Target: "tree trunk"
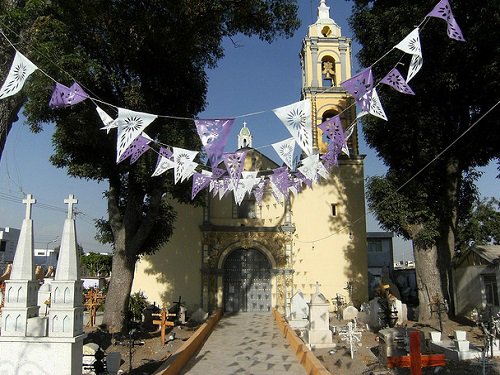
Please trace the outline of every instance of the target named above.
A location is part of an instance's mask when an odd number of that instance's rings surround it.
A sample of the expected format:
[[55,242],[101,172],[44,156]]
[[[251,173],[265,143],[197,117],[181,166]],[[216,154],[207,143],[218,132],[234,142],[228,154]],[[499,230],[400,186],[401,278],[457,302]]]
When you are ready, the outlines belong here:
[[[443,287],[437,247],[433,246],[430,248],[422,248],[415,244],[414,251],[415,260],[419,305],[419,321],[424,322],[431,320],[431,304],[437,299],[443,302]],[[435,313],[433,317],[434,318],[438,317]]]
[[445,191],[443,192],[444,212],[440,231],[441,233],[439,247],[439,262],[442,270],[443,284],[446,288],[444,291],[444,297],[450,306],[449,313],[450,317],[454,315],[454,291],[452,270],[452,260],[455,250],[455,240],[457,233],[458,210],[461,182],[462,178],[458,160],[454,158],[447,161],[446,172]]
[[125,247],[125,235],[122,230],[123,235],[115,237],[115,246],[112,264],[112,274],[106,298],[104,317],[103,324],[110,333],[115,333],[124,332],[126,324],[126,314],[128,310],[129,299],[133,281],[136,261],[135,256],[131,259],[127,254]]
[[25,97],[20,92],[17,95],[0,100],[0,160],[6,143],[7,137],[11,129],[14,122],[18,120],[18,114],[22,107],[25,101]]

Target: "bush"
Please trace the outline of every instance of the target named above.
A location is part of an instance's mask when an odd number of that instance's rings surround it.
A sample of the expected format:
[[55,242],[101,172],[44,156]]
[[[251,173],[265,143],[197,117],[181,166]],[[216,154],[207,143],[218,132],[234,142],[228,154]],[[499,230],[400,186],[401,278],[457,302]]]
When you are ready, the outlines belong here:
[[146,296],[145,297],[143,293],[144,292],[141,291],[131,294],[129,302],[129,311],[131,315],[132,320],[137,321],[142,321],[142,313],[145,308],[149,305],[149,303]]

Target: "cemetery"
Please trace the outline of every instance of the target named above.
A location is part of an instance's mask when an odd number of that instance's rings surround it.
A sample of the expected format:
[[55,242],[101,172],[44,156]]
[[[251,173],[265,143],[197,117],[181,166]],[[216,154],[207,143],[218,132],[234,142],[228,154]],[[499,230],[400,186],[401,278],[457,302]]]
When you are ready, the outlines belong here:
[[[132,13],[140,20],[144,11],[146,28],[124,27],[132,32],[124,64],[94,61],[86,69],[105,78],[118,77],[111,87],[100,83],[94,92],[75,81],[70,88],[55,80],[56,68],[42,70],[16,49],[24,44],[12,43],[2,27],[0,33],[12,51],[13,64],[0,91],[0,99],[17,95],[30,75],[40,70],[54,85],[48,108],[58,115],[40,115],[57,123],[56,142],[74,141],[75,156],[67,150],[51,158],[78,177],[107,182],[108,219],[94,219],[100,241],[113,247],[103,266],[97,266],[100,254],[84,252],[77,240],[77,198],[70,193],[64,201],[59,250],[35,249],[34,195],[22,193],[23,215],[20,229],[0,228],[0,375],[213,375],[255,374],[360,375],[500,374],[500,309],[497,279],[500,275],[500,246],[452,237],[458,229],[459,205],[472,202],[474,167],[492,158],[488,153],[460,170],[453,158],[443,170],[450,172],[446,181],[439,180],[442,169],[433,170],[437,185],[424,192],[428,180],[417,180],[405,197],[400,191],[437,159],[428,162],[416,149],[429,149],[440,156],[490,112],[471,124],[484,108],[475,103],[465,110],[466,126],[450,115],[454,126],[467,128],[447,148],[429,146],[449,133],[436,126],[413,134],[416,92],[436,91],[429,78],[423,79],[433,61],[424,61],[419,36],[425,25],[435,21],[447,30],[438,41],[457,54],[466,41],[457,21],[473,29],[464,19],[464,5],[452,8],[447,0],[439,0],[414,30],[415,19],[407,20],[404,38],[369,66],[360,53],[365,68],[352,76],[354,51],[352,41],[333,20],[326,0],[320,0],[315,22],[307,26],[300,52],[301,85],[300,100],[268,111],[257,111],[232,118],[200,119],[208,82],[203,70],[223,56],[222,49],[203,54],[199,48],[215,24],[189,25],[180,41],[194,44],[181,53],[167,43],[160,54],[149,54],[140,39],[155,49],[165,31],[162,17],[171,16],[177,22],[208,18],[204,8],[217,13],[222,2],[213,6],[182,2],[175,6],[152,1],[149,10]],[[297,12],[293,4],[280,1],[275,14],[264,9],[270,25],[247,25],[247,18],[258,19],[245,2],[235,2],[244,16],[228,6],[228,18],[235,17],[209,45],[219,46],[222,39],[242,33],[268,39],[300,25],[282,14]],[[384,160],[391,172],[383,182],[365,174],[365,156],[358,143],[379,138],[405,146],[424,138],[405,158],[392,155],[401,170]],[[258,146],[245,120],[238,134],[236,152],[224,151],[234,120],[272,111],[274,120],[283,124],[292,137]],[[368,8],[387,10],[383,1],[354,2],[351,22],[358,39],[364,38],[363,14],[373,24]],[[72,48],[82,59],[108,51],[113,60],[115,48],[98,49],[102,40],[114,41],[108,21],[97,37],[88,30],[92,48]],[[392,239],[395,234],[411,241],[413,260],[395,262]],[[179,59],[179,66],[197,57],[189,74],[175,67],[175,85],[164,85],[163,79],[172,75],[166,51]],[[177,112],[159,115],[123,108],[92,96],[98,92],[110,102],[123,93],[120,103]],[[19,98],[18,112],[28,102],[26,122],[39,120],[31,111],[39,107],[39,95]],[[392,125],[382,137],[372,124],[391,125],[396,122],[410,135],[400,143]],[[391,232],[367,232],[366,202],[383,228]],[[74,136],[76,126],[99,120],[95,136]],[[381,77],[377,76],[392,64],[377,65],[393,51],[403,56]],[[165,76],[149,80],[149,64],[164,66]],[[400,94],[406,95],[408,116],[394,106]],[[439,27],[428,26],[422,39],[426,44]],[[199,103],[187,99],[197,87],[203,95]],[[97,136],[116,132],[116,145]],[[276,152],[274,159],[260,151],[268,146]],[[93,145],[80,146],[78,137],[92,139]],[[366,139],[358,132],[358,121],[365,123]],[[60,2],[61,17],[72,9]],[[457,176],[471,180],[467,190]],[[17,11],[17,1],[4,8]],[[458,240],[469,246],[462,254]],[[121,87],[129,78],[135,82],[129,87]],[[156,34],[150,42],[142,32]],[[178,127],[173,132],[162,128],[166,125]],[[40,86],[34,77],[31,92]],[[77,35],[63,44],[77,43]],[[112,21],[121,26],[123,16]],[[177,89],[181,82],[187,94]]]

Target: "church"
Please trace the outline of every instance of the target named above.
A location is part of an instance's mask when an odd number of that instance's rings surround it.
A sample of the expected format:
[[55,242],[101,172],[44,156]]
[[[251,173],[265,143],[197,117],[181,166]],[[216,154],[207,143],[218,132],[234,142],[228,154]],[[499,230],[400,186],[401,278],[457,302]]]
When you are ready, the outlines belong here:
[[[220,199],[208,192],[204,206],[195,207],[178,203],[174,204],[178,214],[173,235],[168,243],[154,254],[142,257],[136,267],[132,292],[143,291],[150,302],[170,305],[180,297],[190,311],[200,307],[209,312],[221,307],[226,312],[270,311],[274,307],[283,313],[289,312],[291,297],[300,290],[306,296],[315,292],[317,287],[331,303],[338,293],[357,306],[368,299],[368,275],[365,212],[363,157],[358,151],[357,131],[355,127],[348,140],[349,156],[342,155],[328,177],[309,187],[305,187],[300,194],[291,194],[277,201],[270,188],[266,189],[262,200],[257,201],[253,195],[247,195],[238,206],[230,192]],[[300,99],[311,101],[314,153],[325,154],[327,146],[319,124],[339,114],[345,131],[356,119],[354,100],[339,84],[351,77],[351,40],[341,34],[341,29],[330,17],[330,12],[325,0],[320,1],[317,21],[309,27],[300,52],[302,83]],[[238,136],[238,148],[246,151],[244,171],[259,171],[259,175],[266,176],[280,166],[253,147],[252,131],[244,124]]]

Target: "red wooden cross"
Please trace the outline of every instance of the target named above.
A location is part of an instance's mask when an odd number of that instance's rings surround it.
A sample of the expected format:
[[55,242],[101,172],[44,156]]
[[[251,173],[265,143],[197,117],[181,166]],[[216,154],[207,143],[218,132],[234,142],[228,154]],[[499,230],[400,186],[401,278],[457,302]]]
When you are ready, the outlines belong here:
[[387,357],[387,367],[390,368],[399,367],[410,368],[411,375],[422,375],[422,367],[430,367],[445,366],[445,355],[443,354],[422,355],[420,352],[420,331],[413,331],[409,333],[410,339],[410,354],[406,356],[396,357]]

